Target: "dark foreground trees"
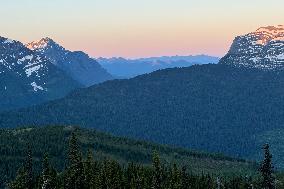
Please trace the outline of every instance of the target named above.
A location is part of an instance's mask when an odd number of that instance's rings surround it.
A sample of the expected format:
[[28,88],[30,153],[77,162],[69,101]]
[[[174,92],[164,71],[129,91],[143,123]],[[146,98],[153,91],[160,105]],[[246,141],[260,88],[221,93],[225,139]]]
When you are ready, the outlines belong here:
[[274,186],[274,178],[272,175],[271,155],[269,151],[269,145],[265,146],[265,158],[260,169],[263,179],[262,183],[256,183],[249,177],[219,178],[215,176],[200,174],[202,175],[194,175],[185,167],[175,164],[167,165],[163,163],[162,159],[157,152],[153,152],[152,166],[148,166],[131,163],[127,165],[123,165],[114,160],[107,159],[100,161],[96,160],[93,150],[88,150],[84,158],[76,135],[73,133],[70,138],[69,143],[69,148],[67,156],[66,168],[61,172],[57,172],[50,164],[48,155],[45,155],[42,162],[42,172],[37,176],[33,171],[32,151],[30,149],[27,151],[26,160],[23,166],[18,172],[17,176],[14,181],[10,182],[7,188],[16,189],[33,189],[37,188],[48,189],[62,188],[71,189],[213,189],[217,188],[224,189],[272,189]]
[[23,167],[19,169],[16,177],[14,181],[9,184],[10,189],[11,188],[18,189],[24,188],[25,189],[30,189],[34,188],[34,183],[35,185],[33,174],[33,167],[32,152],[30,147],[28,144],[28,148],[26,158]]
[[261,185],[263,188],[264,189],[274,189],[275,187],[275,179],[273,175],[272,157],[272,156],[269,149],[269,145],[267,144],[263,146],[264,152],[264,159],[261,165],[260,171],[263,179]]

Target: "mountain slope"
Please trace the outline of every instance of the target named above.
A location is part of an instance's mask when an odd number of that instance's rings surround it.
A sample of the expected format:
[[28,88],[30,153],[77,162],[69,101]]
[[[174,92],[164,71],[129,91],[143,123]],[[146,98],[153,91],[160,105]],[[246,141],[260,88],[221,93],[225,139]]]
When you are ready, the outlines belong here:
[[256,68],[266,70],[283,70],[284,66],[284,25],[279,25],[275,26],[262,27],[255,31],[246,35],[236,37],[228,53],[225,57],[221,59],[220,64],[226,64],[233,65],[238,67],[243,66],[251,68]]
[[282,127],[284,120],[284,72],[278,73],[254,69],[236,68],[220,64],[218,65],[211,65],[193,66],[188,68],[168,69],[126,80],[115,80],[77,91],[60,100],[18,111],[0,114],[0,127],[14,127],[22,125],[34,125],[34,126],[51,124],[70,125],[77,125],[96,128],[103,131],[107,131],[117,135],[126,136],[167,144],[214,152],[218,152],[241,157],[259,157],[259,147],[263,145],[256,142],[255,137],[264,132]]
[[52,164],[58,170],[62,170],[65,164],[65,160],[67,153],[68,141],[71,133],[75,131],[85,155],[88,149],[94,149],[96,160],[102,160],[106,158],[114,159],[124,164],[131,162],[150,165],[153,151],[157,150],[164,162],[168,164],[175,162],[184,164],[190,170],[194,173],[206,173],[229,176],[233,174],[238,175],[254,174],[256,170],[255,165],[249,162],[220,155],[204,153],[178,148],[174,148],[155,144],[147,142],[133,140],[125,138],[120,138],[88,129],[83,129],[76,127],[69,127],[51,126],[53,127],[32,128],[4,129],[0,130],[0,139],[1,143],[0,148],[0,188],[5,179],[13,178],[17,170],[23,161],[27,147],[29,143],[33,152],[33,158],[37,172],[41,167],[41,160],[45,152],[48,152]]
[[91,59],[88,55],[82,52],[78,51],[72,52],[67,50],[49,38],[42,38],[44,39],[27,44],[26,47],[34,51],[38,54],[45,56],[49,60],[56,66],[72,78],[80,83],[85,86],[89,86],[112,79],[112,76],[98,64],[95,60]]
[[57,98],[62,97],[72,90],[80,86],[79,84],[59,70],[44,57],[35,53],[27,48],[20,42],[2,37],[0,37],[0,99],[1,97],[0,106],[0,110],[12,109],[26,106]]
[[200,64],[217,63],[220,58],[203,55],[199,55],[197,56],[178,56],[166,57],[168,56],[160,57],[147,58],[135,59],[113,58],[108,59],[104,58],[98,58],[97,61],[107,70],[113,75],[121,77],[128,78],[162,69],[178,67],[187,67],[191,66],[195,64]]

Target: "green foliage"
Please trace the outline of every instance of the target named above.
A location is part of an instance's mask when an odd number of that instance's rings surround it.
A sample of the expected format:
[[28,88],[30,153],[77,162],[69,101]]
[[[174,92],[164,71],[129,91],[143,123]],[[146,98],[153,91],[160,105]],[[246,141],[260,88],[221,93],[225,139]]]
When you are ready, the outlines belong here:
[[271,153],[270,155],[269,145],[267,144],[263,147],[264,151],[264,159],[261,166],[260,171],[262,175],[263,179],[262,183],[262,187],[265,189],[274,189],[275,187],[275,179],[273,175],[272,157]]
[[57,173],[55,169],[50,165],[48,154],[45,154],[44,157],[42,165],[42,172],[38,181],[38,187],[44,189],[52,189],[56,188],[57,184]]
[[[181,168],[175,164],[171,166],[162,163],[159,154],[155,151],[152,158],[152,166],[142,166],[138,164],[131,163],[125,167],[115,160],[107,159],[100,161],[94,160],[92,152],[88,151],[87,157],[85,159],[81,156],[82,152],[77,139],[76,135],[72,133],[69,144],[68,153],[68,166],[60,172],[56,173],[56,171],[53,173],[46,154],[44,158],[42,170],[40,177],[42,179],[33,179],[29,180],[30,170],[32,170],[32,161],[27,160],[16,176],[15,180],[10,183],[8,187],[12,189],[36,189],[40,188],[44,189],[55,188],[63,188],[94,189],[92,188],[101,189],[181,189],[185,188],[196,189],[211,189],[216,187],[219,189],[225,189],[229,188],[236,189],[247,189],[247,180],[243,179],[243,177],[235,177],[231,179],[222,180],[218,178],[216,183],[211,175],[196,175],[188,173],[184,168]],[[29,151],[26,158],[29,159],[31,153]],[[248,184],[254,184],[251,180]],[[59,182],[54,182],[56,180]]]
[[[121,171],[113,173],[109,171],[100,169],[103,161],[115,159],[121,166],[125,166],[130,170],[128,176],[130,182],[128,184],[135,188],[139,187],[147,182],[148,186],[152,184],[152,180],[148,179],[148,175],[152,174],[151,169],[145,169],[143,165],[152,166],[152,154],[155,150],[159,155],[161,165],[171,166],[172,164],[183,165],[187,167],[190,172],[199,175],[203,173],[208,173],[214,175],[230,177],[234,175],[254,175],[257,169],[256,164],[239,159],[235,159],[218,154],[212,154],[177,148],[124,138],[116,137],[90,129],[85,129],[74,127],[48,126],[50,127],[35,127],[12,129],[0,129],[0,189],[12,179],[10,178],[15,178],[17,172],[22,166],[22,162],[26,162],[28,143],[32,152],[33,172],[40,176],[33,178],[38,181],[38,186],[42,186],[45,180],[50,179],[50,185],[53,186],[58,183],[69,182],[65,174],[60,174],[59,180],[55,170],[61,173],[64,169],[72,172],[72,164],[79,167],[82,173],[82,166],[79,162],[83,161],[83,170],[87,186],[96,184],[96,188],[104,188],[106,175],[120,175]],[[109,169],[117,166],[116,163],[107,162],[105,166]],[[182,177],[184,186],[189,182],[188,177]],[[75,138],[69,136],[76,132]],[[126,166],[129,162],[134,163]],[[189,174],[184,171],[184,175]],[[23,176],[18,179],[25,178]]]
[[28,146],[28,150],[26,155],[24,165],[19,170],[16,178],[15,181],[14,181],[9,184],[9,188],[14,189],[32,189],[34,186],[33,169],[32,152],[30,148],[30,146]]
[[78,140],[74,132],[71,135],[69,143],[68,158],[68,165],[65,176],[64,183],[64,188],[69,189],[80,189],[84,188],[84,169],[83,165],[82,156],[78,142]]
[[152,183],[153,181],[152,188],[155,189],[162,189],[163,187],[162,180],[163,182],[163,177],[164,177],[162,168],[160,158],[157,152],[155,151],[153,154],[153,158],[152,162],[153,162],[152,164],[154,172],[153,175],[153,179]]
[[8,187],[12,189],[23,189],[28,188],[27,179],[27,174],[25,170],[23,169],[25,168],[20,168],[17,173],[17,175],[15,179],[15,180],[8,184]]
[[96,185],[95,178],[97,170],[97,168],[94,156],[94,152],[92,150],[88,150],[87,155],[87,157],[85,161],[84,167],[85,183],[85,187],[87,188],[91,188],[91,187]]

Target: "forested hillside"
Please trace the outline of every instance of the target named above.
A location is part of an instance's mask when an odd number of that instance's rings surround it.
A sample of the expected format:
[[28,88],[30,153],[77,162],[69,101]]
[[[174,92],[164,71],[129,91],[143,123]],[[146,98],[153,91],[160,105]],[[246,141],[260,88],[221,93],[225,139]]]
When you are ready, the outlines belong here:
[[[125,136],[194,149],[205,150],[212,152],[221,152],[239,157],[260,158],[259,148],[268,140],[262,137],[264,133],[283,127],[284,118],[284,73],[232,67],[224,65],[203,65],[186,68],[167,69],[127,80],[116,80],[107,82],[74,92],[65,98],[48,103],[40,106],[36,106],[18,111],[4,113],[0,115],[0,127],[13,127],[30,125],[34,126],[54,124],[67,125],[75,125],[95,128],[102,131],[110,132],[116,135]],[[274,151],[276,157],[281,157],[282,151]],[[279,158],[278,165],[282,165],[283,161]],[[271,146],[273,150],[275,146]]]
[[248,175],[254,175],[257,169],[256,164],[239,159],[235,159],[221,155],[204,153],[154,144],[152,143],[116,137],[93,130],[69,126],[65,127],[57,126],[51,126],[49,127],[32,127],[13,129],[4,129],[0,130],[0,182],[0,188],[3,187],[4,183],[8,183],[11,179],[15,177],[16,172],[25,161],[27,151],[31,150],[31,156],[33,159],[33,169],[35,173],[39,173],[42,167],[42,161],[46,152],[49,157],[49,162],[56,171],[62,171],[67,165],[68,147],[69,139],[72,133],[75,133],[78,139],[80,148],[81,146],[82,155],[86,156],[88,150],[92,150],[95,161],[114,160],[122,165],[126,165],[131,162],[141,165],[147,166],[151,165],[153,152],[156,151],[159,155],[163,164],[169,166],[175,163],[186,166],[189,172],[193,173],[198,175],[202,173],[218,176],[224,176],[229,177],[235,175],[241,176]]

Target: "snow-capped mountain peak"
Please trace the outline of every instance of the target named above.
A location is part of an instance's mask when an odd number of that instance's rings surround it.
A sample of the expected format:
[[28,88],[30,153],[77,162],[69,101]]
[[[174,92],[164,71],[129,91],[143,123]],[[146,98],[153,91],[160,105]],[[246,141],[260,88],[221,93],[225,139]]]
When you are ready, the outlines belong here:
[[274,70],[284,69],[284,25],[279,25],[277,26],[272,26],[262,27],[253,32],[245,35],[236,37],[227,55],[220,60],[220,64],[228,64],[236,66],[243,66],[252,68],[256,68]]
[[47,37],[40,40],[32,42],[26,45],[26,47],[35,52],[35,53],[44,57],[47,59],[58,68],[65,72],[68,75],[81,84],[85,86],[90,86],[94,84],[108,80],[113,77],[105,70],[94,60],[89,57],[86,53],[79,51],[72,52],[66,49],[57,43],[53,40]]
[[48,37],[47,37],[40,39],[41,40],[31,42],[27,44],[26,43],[26,47],[30,49],[30,50],[37,51],[45,51],[47,49],[51,49],[53,48],[61,50],[65,50],[64,48],[57,43],[52,39]]
[[[22,43],[18,41],[2,37],[0,37],[0,98],[2,99],[0,103],[0,109],[20,107],[37,103],[56,98],[61,97],[80,85],[70,77],[60,70],[55,67],[46,57],[28,48]],[[42,40],[41,44],[44,44]]]
[[13,40],[6,38],[0,37],[0,69],[2,74],[7,73],[12,73],[16,75],[24,80],[29,81],[31,90],[37,91],[39,90],[34,90],[34,86],[32,84],[37,85],[40,90],[46,90],[45,85],[46,83],[45,78],[47,75],[50,67],[49,66],[50,62],[48,60],[25,47],[21,42]]

